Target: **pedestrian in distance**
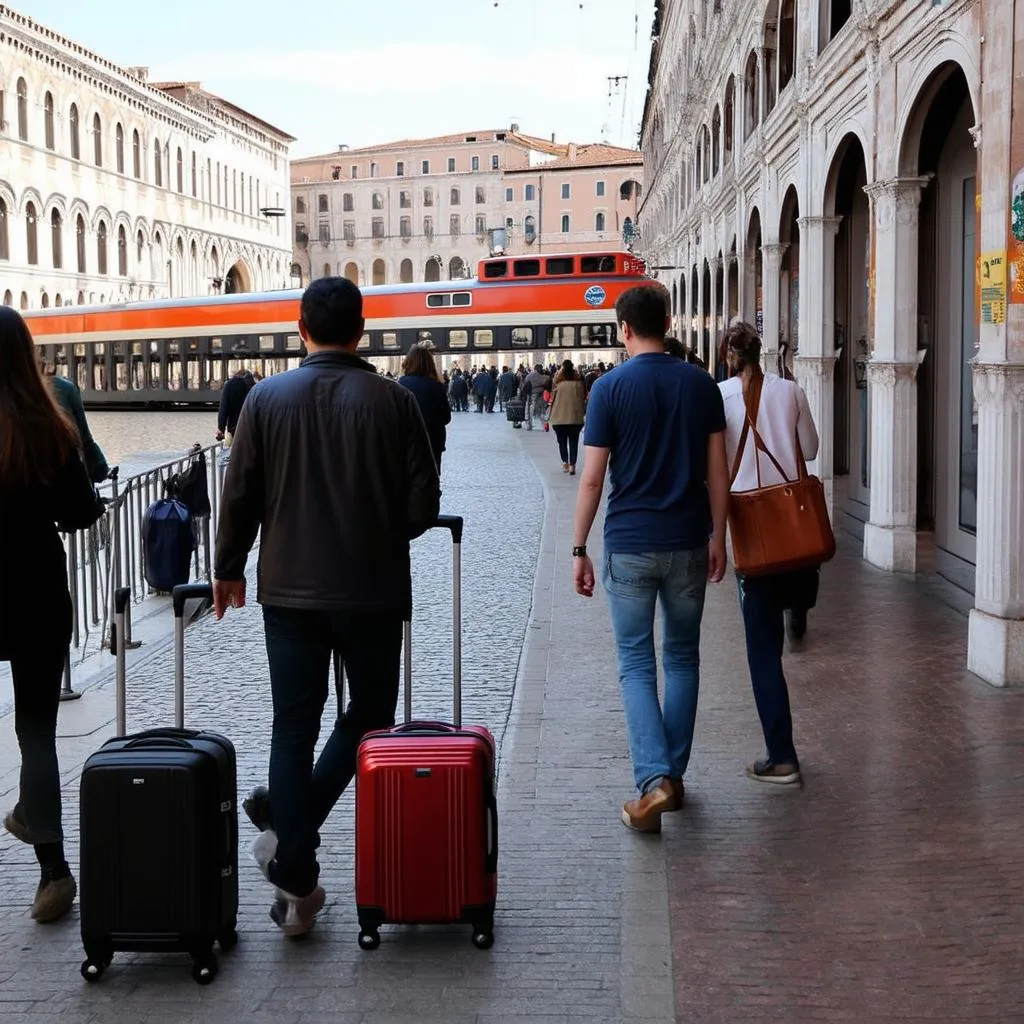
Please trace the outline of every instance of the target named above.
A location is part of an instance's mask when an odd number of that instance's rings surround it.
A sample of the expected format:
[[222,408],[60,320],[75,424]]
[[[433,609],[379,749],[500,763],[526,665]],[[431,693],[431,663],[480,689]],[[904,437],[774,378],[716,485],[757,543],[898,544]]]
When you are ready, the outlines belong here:
[[47,923],[65,916],[72,908],[77,886],[64,853],[60,772],[56,748],[56,726],[62,677],[72,632],[73,610],[68,585],[65,551],[58,532],[88,528],[102,516],[105,507],[90,481],[74,421],[62,411],[38,368],[32,336],[19,312],[0,306],[0,532],[6,541],[0,548],[0,661],[10,661],[14,694],[15,730],[22,758],[17,803],[4,817],[4,827],[13,837],[33,847],[40,869],[40,879],[32,906],[32,918]]
[[[660,291],[643,285],[626,290],[616,302],[616,314],[629,360],[595,382],[589,396],[585,434],[585,459],[575,513],[573,559],[575,589],[583,597],[593,597],[597,575],[586,545],[601,500],[606,472],[610,470],[611,485],[605,517],[602,574],[617,646],[619,673],[637,796],[625,803],[620,817],[626,826],[639,832],[660,833],[662,814],[680,809],[684,798],[684,778],[691,752],[699,686],[699,642],[707,582],[721,582],[726,570],[725,530],[728,507],[728,473],[725,454],[725,419],[722,398],[709,374],[665,352],[667,310]],[[659,702],[654,620],[659,602],[663,613],[663,704]]]
[[586,407],[586,392],[582,381],[571,360],[566,359],[555,375],[552,387],[553,397],[548,421],[556,436],[564,473],[576,475],[579,440],[585,419]]
[[[433,451],[414,394],[378,373],[355,352],[365,327],[360,289],[344,278],[326,277],[312,282],[302,295],[298,330],[309,352],[298,368],[266,379],[249,393],[239,419],[222,498],[215,559],[214,605],[216,618],[246,603],[246,559],[259,531],[261,537],[258,575],[274,708],[268,787],[257,787],[242,806],[261,834],[253,845],[254,858],[275,889],[270,915],[288,936],[308,932],[325,901],[316,854],[321,826],[354,776],[357,748],[365,732],[394,725],[404,621],[412,615],[410,542],[436,523],[439,510],[439,483]],[[329,689],[332,655],[340,656],[348,683],[349,703],[338,710],[332,733],[314,766],[314,754]]]
[[446,445],[446,427],[451,422],[452,412],[445,388],[438,375],[432,346],[416,343],[412,347],[403,362],[403,374],[397,382],[409,390],[415,397],[424,420],[439,476],[441,469],[442,456]]

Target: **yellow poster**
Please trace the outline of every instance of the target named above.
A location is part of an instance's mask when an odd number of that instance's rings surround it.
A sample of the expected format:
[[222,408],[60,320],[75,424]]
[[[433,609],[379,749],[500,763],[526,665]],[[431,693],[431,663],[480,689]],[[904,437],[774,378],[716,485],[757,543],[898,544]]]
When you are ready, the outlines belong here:
[[981,324],[999,325],[1005,323],[1006,317],[1006,252],[992,252],[980,255],[978,266],[978,283],[980,287],[981,309]]

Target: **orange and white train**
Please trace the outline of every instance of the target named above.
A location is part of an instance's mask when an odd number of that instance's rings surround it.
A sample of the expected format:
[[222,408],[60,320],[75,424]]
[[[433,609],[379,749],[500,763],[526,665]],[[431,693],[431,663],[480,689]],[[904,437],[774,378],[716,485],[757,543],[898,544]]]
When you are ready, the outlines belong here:
[[[218,403],[223,382],[241,366],[265,375],[294,367],[304,352],[297,328],[301,291],[292,290],[85,307],[61,307],[24,314],[46,365],[76,381],[89,407],[139,407],[200,406]],[[367,287],[363,289],[366,331],[357,348],[361,355],[396,367],[400,357],[416,342],[430,340],[448,365],[456,358],[463,365],[501,365],[501,361],[535,362],[566,350],[606,350],[605,358],[617,356],[608,350],[618,347],[614,305],[621,292],[648,279],[643,261],[627,252],[495,257],[481,260],[474,279]]]

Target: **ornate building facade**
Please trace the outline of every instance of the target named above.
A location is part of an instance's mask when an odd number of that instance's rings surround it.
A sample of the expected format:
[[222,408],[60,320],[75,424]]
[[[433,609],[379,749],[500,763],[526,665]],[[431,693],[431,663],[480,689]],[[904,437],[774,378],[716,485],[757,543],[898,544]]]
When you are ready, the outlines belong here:
[[633,233],[642,181],[642,159],[639,152],[605,145],[579,146],[524,135],[515,124],[508,129],[491,129],[336,152],[291,162],[295,272],[305,280],[336,274],[367,285],[466,277],[475,273],[477,261],[499,246],[507,252],[620,249]]
[[0,296],[4,303],[22,309],[285,287],[289,285],[291,243],[288,214],[290,136],[193,83],[150,83],[145,68],[122,68],[5,6],[0,6]]
[[648,188],[640,213],[640,249],[670,289],[678,329],[712,357],[721,328],[736,314],[756,324],[764,338],[765,366],[790,365],[807,393],[823,443],[815,469],[824,480],[837,521],[862,539],[864,558],[883,569],[909,573],[934,570],[974,596],[969,628],[969,668],[994,684],[1024,683],[1024,250],[1024,122],[1010,118],[1013,105],[1020,111],[1024,54],[1022,0],[658,0],[642,139]]

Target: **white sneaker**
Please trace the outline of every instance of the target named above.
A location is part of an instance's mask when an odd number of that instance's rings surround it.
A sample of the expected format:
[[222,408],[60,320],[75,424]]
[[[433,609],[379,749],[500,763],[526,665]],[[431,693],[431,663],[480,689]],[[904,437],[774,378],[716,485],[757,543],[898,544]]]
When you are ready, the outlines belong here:
[[270,910],[270,917],[288,937],[297,937],[307,933],[315,926],[316,916],[323,907],[326,899],[325,890],[318,884],[310,894],[304,897],[297,897],[279,888],[275,888],[275,901]]
[[252,855],[265,878],[269,881],[269,866],[276,855],[278,840],[276,832],[271,829],[266,829],[256,838],[252,846]]

